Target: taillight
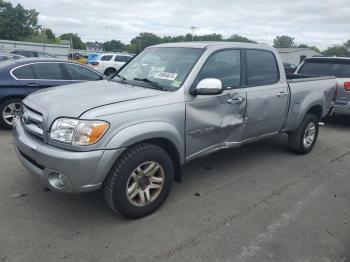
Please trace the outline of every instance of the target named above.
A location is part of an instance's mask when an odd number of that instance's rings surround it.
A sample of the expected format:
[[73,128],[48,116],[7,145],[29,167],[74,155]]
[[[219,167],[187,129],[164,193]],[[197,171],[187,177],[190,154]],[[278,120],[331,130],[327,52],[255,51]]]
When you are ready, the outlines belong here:
[[350,82],[344,82],[344,88],[345,90],[350,92]]

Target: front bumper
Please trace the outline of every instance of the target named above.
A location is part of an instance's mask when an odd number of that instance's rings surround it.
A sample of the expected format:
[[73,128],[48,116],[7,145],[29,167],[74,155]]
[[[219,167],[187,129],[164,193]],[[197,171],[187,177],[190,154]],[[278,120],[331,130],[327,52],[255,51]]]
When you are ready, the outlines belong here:
[[[123,151],[123,149],[90,151],[86,152],[75,152],[62,149],[51,146],[40,141],[27,134],[22,127],[21,121],[17,120],[13,130],[14,144],[17,155],[24,167],[31,173],[38,177],[42,185],[55,191],[64,192],[86,192],[95,190],[100,188],[105,178],[113,164]],[[57,177],[60,173],[65,185],[57,184]]]

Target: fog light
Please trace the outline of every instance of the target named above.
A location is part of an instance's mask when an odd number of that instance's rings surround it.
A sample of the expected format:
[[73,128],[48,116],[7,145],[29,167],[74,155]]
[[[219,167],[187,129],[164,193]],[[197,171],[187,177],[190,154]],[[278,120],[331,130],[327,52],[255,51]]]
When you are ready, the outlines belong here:
[[60,183],[63,188],[66,184],[66,181],[63,175],[62,174],[58,174],[57,178],[59,183]]
[[67,180],[64,175],[56,172],[51,172],[48,177],[48,180],[50,184],[53,188],[60,189],[64,188],[67,184]]

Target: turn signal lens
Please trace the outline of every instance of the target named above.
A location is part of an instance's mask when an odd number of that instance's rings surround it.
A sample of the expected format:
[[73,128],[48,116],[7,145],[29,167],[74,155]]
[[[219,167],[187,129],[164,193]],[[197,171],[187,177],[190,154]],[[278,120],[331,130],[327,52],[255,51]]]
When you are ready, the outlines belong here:
[[75,130],[73,137],[73,145],[90,145],[95,143],[99,141],[105,133],[109,127],[109,123],[102,121],[79,121],[79,122]]

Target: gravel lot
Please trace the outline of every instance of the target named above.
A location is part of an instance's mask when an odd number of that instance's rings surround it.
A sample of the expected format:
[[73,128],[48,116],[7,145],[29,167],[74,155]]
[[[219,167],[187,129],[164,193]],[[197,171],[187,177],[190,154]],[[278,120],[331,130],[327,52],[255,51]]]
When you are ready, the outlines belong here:
[[298,156],[286,150],[286,136],[280,136],[232,150],[226,150],[190,163],[185,168],[183,182],[175,185],[167,202],[157,213],[143,219],[130,221],[113,214],[107,207],[100,192],[77,195],[65,195],[44,191],[35,179],[25,171],[15,156],[10,132],[0,130],[0,261],[75,261],[93,262],[102,261],[211,261],[330,261],[350,261],[350,118],[337,117],[328,122],[321,128],[318,143],[310,155]]

